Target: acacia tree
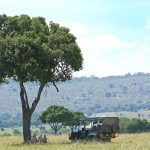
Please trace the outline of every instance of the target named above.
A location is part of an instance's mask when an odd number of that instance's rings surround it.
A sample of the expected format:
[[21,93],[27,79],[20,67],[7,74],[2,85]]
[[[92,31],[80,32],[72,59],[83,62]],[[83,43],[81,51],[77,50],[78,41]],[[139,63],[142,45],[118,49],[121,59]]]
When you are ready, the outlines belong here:
[[53,131],[54,129],[54,134],[58,134],[57,133],[62,125],[65,125],[67,121],[68,122],[73,117],[72,114],[72,112],[71,112],[66,108],[63,106],[59,106],[53,105],[49,107],[41,114],[42,115],[38,118],[44,123],[46,123],[50,125],[52,129]]
[[79,127],[81,123],[83,123],[86,118],[87,117],[83,114],[85,113],[79,112],[72,112],[72,117],[69,118],[66,123],[66,125],[67,127],[68,125],[73,133],[73,129],[75,129],[78,125]]
[[[22,105],[23,123],[23,134],[25,142],[31,139],[31,133],[30,129],[31,121],[31,117],[38,103],[39,103],[41,94],[44,87],[48,82],[50,82],[58,89],[55,84],[55,82],[64,81],[71,79],[73,71],[78,71],[82,69],[82,64],[83,60],[80,48],[79,47],[76,42],[76,37],[72,34],[71,34],[69,29],[58,24],[51,22],[47,25],[44,18],[40,17],[34,17],[32,18],[27,15],[13,16],[0,15],[0,63],[4,68],[3,72],[6,72],[7,78],[11,78],[18,82],[20,86],[20,97]],[[33,100],[31,105],[29,104],[28,95],[25,88],[24,84],[27,82],[35,82],[33,81],[39,82],[39,88],[36,96]]]

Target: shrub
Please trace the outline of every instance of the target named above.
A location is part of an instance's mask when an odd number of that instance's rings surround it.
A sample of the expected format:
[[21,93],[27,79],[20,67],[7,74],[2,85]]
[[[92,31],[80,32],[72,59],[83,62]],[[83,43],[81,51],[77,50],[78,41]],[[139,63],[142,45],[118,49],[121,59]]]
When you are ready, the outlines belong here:
[[11,136],[11,134],[6,132],[3,134],[1,135],[3,136]]
[[2,128],[1,127],[1,131],[4,131],[6,129]]
[[21,133],[18,129],[14,129],[13,132],[14,135],[21,135]]

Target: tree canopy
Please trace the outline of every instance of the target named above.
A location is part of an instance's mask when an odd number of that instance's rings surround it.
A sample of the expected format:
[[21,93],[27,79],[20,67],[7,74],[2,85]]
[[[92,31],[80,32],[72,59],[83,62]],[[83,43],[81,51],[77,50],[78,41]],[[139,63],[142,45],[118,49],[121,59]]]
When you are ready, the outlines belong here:
[[0,62],[3,66],[3,68],[7,71],[7,75],[14,78],[15,80],[23,82],[32,81],[39,81],[43,83],[57,81],[63,81],[71,78],[73,71],[77,71],[82,69],[82,57],[80,49],[76,42],[76,37],[70,33],[69,29],[65,27],[61,27],[60,25],[56,23],[50,22],[49,27],[46,23],[44,18],[40,17],[36,17],[30,18],[29,16],[25,15],[10,17],[4,15],[0,15]]
[[74,129],[82,123],[83,124],[85,119],[87,118],[85,117],[84,113],[80,112],[72,112],[72,117],[66,121],[66,125],[70,127],[73,132],[73,128]]
[[54,131],[54,132],[56,135],[59,129],[62,125],[66,124],[66,122],[70,121],[72,117],[73,117],[71,112],[66,108],[63,106],[59,106],[53,105],[49,107],[42,113],[42,115],[38,118],[44,123],[45,123],[49,124]]

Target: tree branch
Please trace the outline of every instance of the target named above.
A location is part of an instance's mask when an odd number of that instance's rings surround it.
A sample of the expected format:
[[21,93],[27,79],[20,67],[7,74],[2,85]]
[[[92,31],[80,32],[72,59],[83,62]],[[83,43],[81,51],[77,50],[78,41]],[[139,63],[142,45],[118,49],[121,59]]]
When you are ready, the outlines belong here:
[[53,124],[51,123],[49,123],[50,126],[53,130]]
[[57,91],[58,93],[59,91],[59,90],[54,81],[53,80],[53,84]]
[[28,109],[29,107],[29,105],[27,93],[25,88],[24,85],[22,87],[24,92],[26,104],[27,106]]
[[45,85],[45,83],[41,83],[40,87],[39,88],[37,96],[33,102],[31,108],[31,115],[33,113],[40,99],[41,94]]
[[20,86],[21,90],[20,88],[20,97],[22,105],[22,110],[25,110],[26,108],[26,106],[23,94],[23,90]]
[[[24,86],[22,82],[20,82],[20,96],[22,104],[23,111],[25,109],[29,109],[29,106],[27,94]],[[25,96],[25,97],[24,98],[24,96]]]

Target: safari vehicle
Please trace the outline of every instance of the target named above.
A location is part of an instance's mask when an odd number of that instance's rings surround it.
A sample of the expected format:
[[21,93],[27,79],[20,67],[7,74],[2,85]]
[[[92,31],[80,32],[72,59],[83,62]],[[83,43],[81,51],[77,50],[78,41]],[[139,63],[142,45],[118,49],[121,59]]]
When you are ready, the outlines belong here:
[[[72,140],[95,140],[109,142],[112,140],[110,139],[117,137],[119,130],[119,118],[117,117],[91,117],[93,118],[88,118],[80,123],[85,125],[84,126],[84,128],[81,124],[78,131],[74,131],[69,135],[69,139]],[[82,130],[81,128],[82,126]]]

